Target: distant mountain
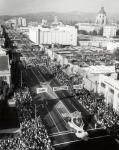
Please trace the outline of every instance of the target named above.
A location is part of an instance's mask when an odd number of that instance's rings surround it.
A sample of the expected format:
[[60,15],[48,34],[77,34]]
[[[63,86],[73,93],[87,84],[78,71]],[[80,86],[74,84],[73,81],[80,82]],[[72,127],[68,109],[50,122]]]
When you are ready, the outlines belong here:
[[[95,13],[90,13],[84,12],[74,11],[72,12],[63,13],[51,12],[47,12],[31,13],[23,14],[19,15],[9,16],[0,16],[0,20],[3,21],[5,21],[13,17],[20,17],[18,16],[25,17],[29,23],[29,21],[36,21],[41,22],[41,21],[43,18],[48,20],[48,22],[52,22],[54,18],[54,16],[57,16],[59,20],[63,22],[64,24],[68,24],[73,25],[79,22],[95,22],[95,19],[97,14]],[[109,14],[108,17],[109,22],[119,22],[119,14]]]
[[62,13],[50,12],[44,12],[32,14],[27,14],[19,15],[25,17],[29,20],[42,22],[41,21],[42,19],[43,18],[48,20],[48,22],[52,22],[54,18],[54,16],[57,16],[59,20],[66,24],[72,24],[72,25],[78,22],[94,22],[95,20],[95,18],[96,14],[90,13],[92,14],[88,13],[82,13],[75,11],[77,12],[73,11],[75,12]]

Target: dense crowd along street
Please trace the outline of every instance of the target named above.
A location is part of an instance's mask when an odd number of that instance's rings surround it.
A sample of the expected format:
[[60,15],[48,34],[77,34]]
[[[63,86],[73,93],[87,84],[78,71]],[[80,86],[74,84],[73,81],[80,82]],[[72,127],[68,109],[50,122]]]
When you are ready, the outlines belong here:
[[[24,43],[19,43],[20,51],[15,50],[12,54],[10,59],[11,61],[11,66],[12,80],[13,88],[10,96],[3,98],[3,103],[5,98],[7,98],[6,101],[12,99],[15,103],[17,109],[19,122],[20,122],[20,129],[19,133],[13,136],[12,135],[8,136],[6,135],[0,138],[0,149],[27,150],[53,150],[58,147],[64,147],[69,144],[84,141],[80,138],[76,137],[76,130],[72,129],[68,126],[68,122],[71,114],[75,112],[80,112],[84,126],[84,130],[87,132],[89,141],[95,139],[95,138],[114,137],[115,139],[119,139],[119,119],[118,115],[114,112],[111,105],[105,105],[103,96],[98,94],[91,91],[86,90],[83,86],[83,77],[79,74],[77,74],[70,76],[66,74],[66,70],[68,67],[68,65],[62,67],[55,59],[52,61],[46,52],[46,47],[33,46],[35,45],[29,41],[30,44],[23,40],[20,40]],[[68,89],[58,90],[53,90],[53,88],[60,87],[64,86]],[[41,88],[46,90],[45,92],[37,93],[37,89],[41,89]],[[81,87],[77,89],[74,89],[74,85],[81,85]],[[3,90],[4,96],[6,91]],[[68,117],[64,116],[68,114]]]
[[0,149],[13,149],[13,150],[17,149],[21,150],[32,149],[52,150],[53,149],[51,145],[51,141],[48,136],[47,132],[43,124],[42,123],[40,116],[35,120],[34,109],[34,107],[31,102],[32,102],[32,99],[29,92],[28,88],[21,90],[14,93],[14,97],[13,97],[16,102],[18,111],[19,118],[20,122],[21,130],[20,136],[16,137],[9,137],[9,135],[7,139],[7,137],[2,140],[1,138],[0,143]]

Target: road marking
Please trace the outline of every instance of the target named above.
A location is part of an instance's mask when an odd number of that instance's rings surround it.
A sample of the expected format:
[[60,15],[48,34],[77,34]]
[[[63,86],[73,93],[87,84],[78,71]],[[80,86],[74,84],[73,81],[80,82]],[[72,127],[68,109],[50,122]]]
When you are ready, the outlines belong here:
[[92,128],[87,130],[87,131],[91,131],[96,130],[105,129],[105,127],[101,127],[103,128]]
[[74,132],[66,131],[62,132],[61,132],[49,135],[49,137],[52,137],[61,135],[72,134],[76,134]]
[[58,131],[58,134],[60,132],[52,116],[47,107],[46,105],[46,108],[51,118],[51,119],[53,122],[55,126]]
[[67,126],[67,123],[62,116],[57,108],[55,108],[56,110],[59,114],[62,119]]
[[40,80],[39,79],[33,70],[32,68],[31,70],[33,74],[34,74],[40,84]]
[[[33,70],[31,68],[31,70],[39,82],[41,81],[39,79]],[[45,79],[40,71],[40,67],[39,70],[37,68],[38,73],[41,75],[45,82]],[[78,109],[74,106],[75,105],[71,103],[71,104],[75,109],[75,111],[76,109],[79,113],[79,110],[77,110]],[[65,93],[63,91],[63,96],[65,96]],[[57,96],[58,96],[56,92],[55,92]],[[89,126],[91,127],[90,123]],[[65,103],[64,105],[66,106]],[[54,83],[55,83],[55,82],[54,81]],[[51,114],[50,113],[50,115],[51,115]]]
[[45,82],[46,80],[43,76],[40,70],[40,68],[37,68],[38,73],[41,75],[44,80]]
[[[54,146],[65,145],[66,144],[73,143],[78,141],[82,141],[80,138],[79,140],[71,141],[60,143],[52,145]],[[105,135],[107,136],[100,136],[92,138],[89,138],[89,140],[92,139],[96,139],[106,137],[110,137],[110,135]]]
[[52,145],[54,146],[65,145],[66,144],[73,143],[78,141],[82,141],[80,140],[74,140],[76,141],[71,141],[60,143]]

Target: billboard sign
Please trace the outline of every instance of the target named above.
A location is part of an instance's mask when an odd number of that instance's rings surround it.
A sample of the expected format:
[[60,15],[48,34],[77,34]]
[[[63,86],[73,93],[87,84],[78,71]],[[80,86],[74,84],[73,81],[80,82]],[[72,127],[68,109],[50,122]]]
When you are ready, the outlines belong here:
[[53,87],[53,91],[57,91],[64,90],[68,90],[68,86],[61,86],[59,87]]
[[37,88],[36,90],[37,94],[47,92],[47,88]]
[[82,89],[82,84],[78,84],[80,85],[73,85],[73,89]]
[[115,66],[115,72],[118,73],[119,73],[119,63],[116,63]]
[[21,62],[22,61],[26,61],[26,57],[20,57]]

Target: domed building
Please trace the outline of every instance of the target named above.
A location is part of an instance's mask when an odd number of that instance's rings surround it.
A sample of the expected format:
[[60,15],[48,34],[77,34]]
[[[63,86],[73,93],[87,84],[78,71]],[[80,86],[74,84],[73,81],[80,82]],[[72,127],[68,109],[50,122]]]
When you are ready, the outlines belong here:
[[107,18],[106,13],[103,6],[102,8],[101,6],[101,9],[98,13],[96,19],[96,24],[100,25],[101,26],[108,24],[107,23]]

